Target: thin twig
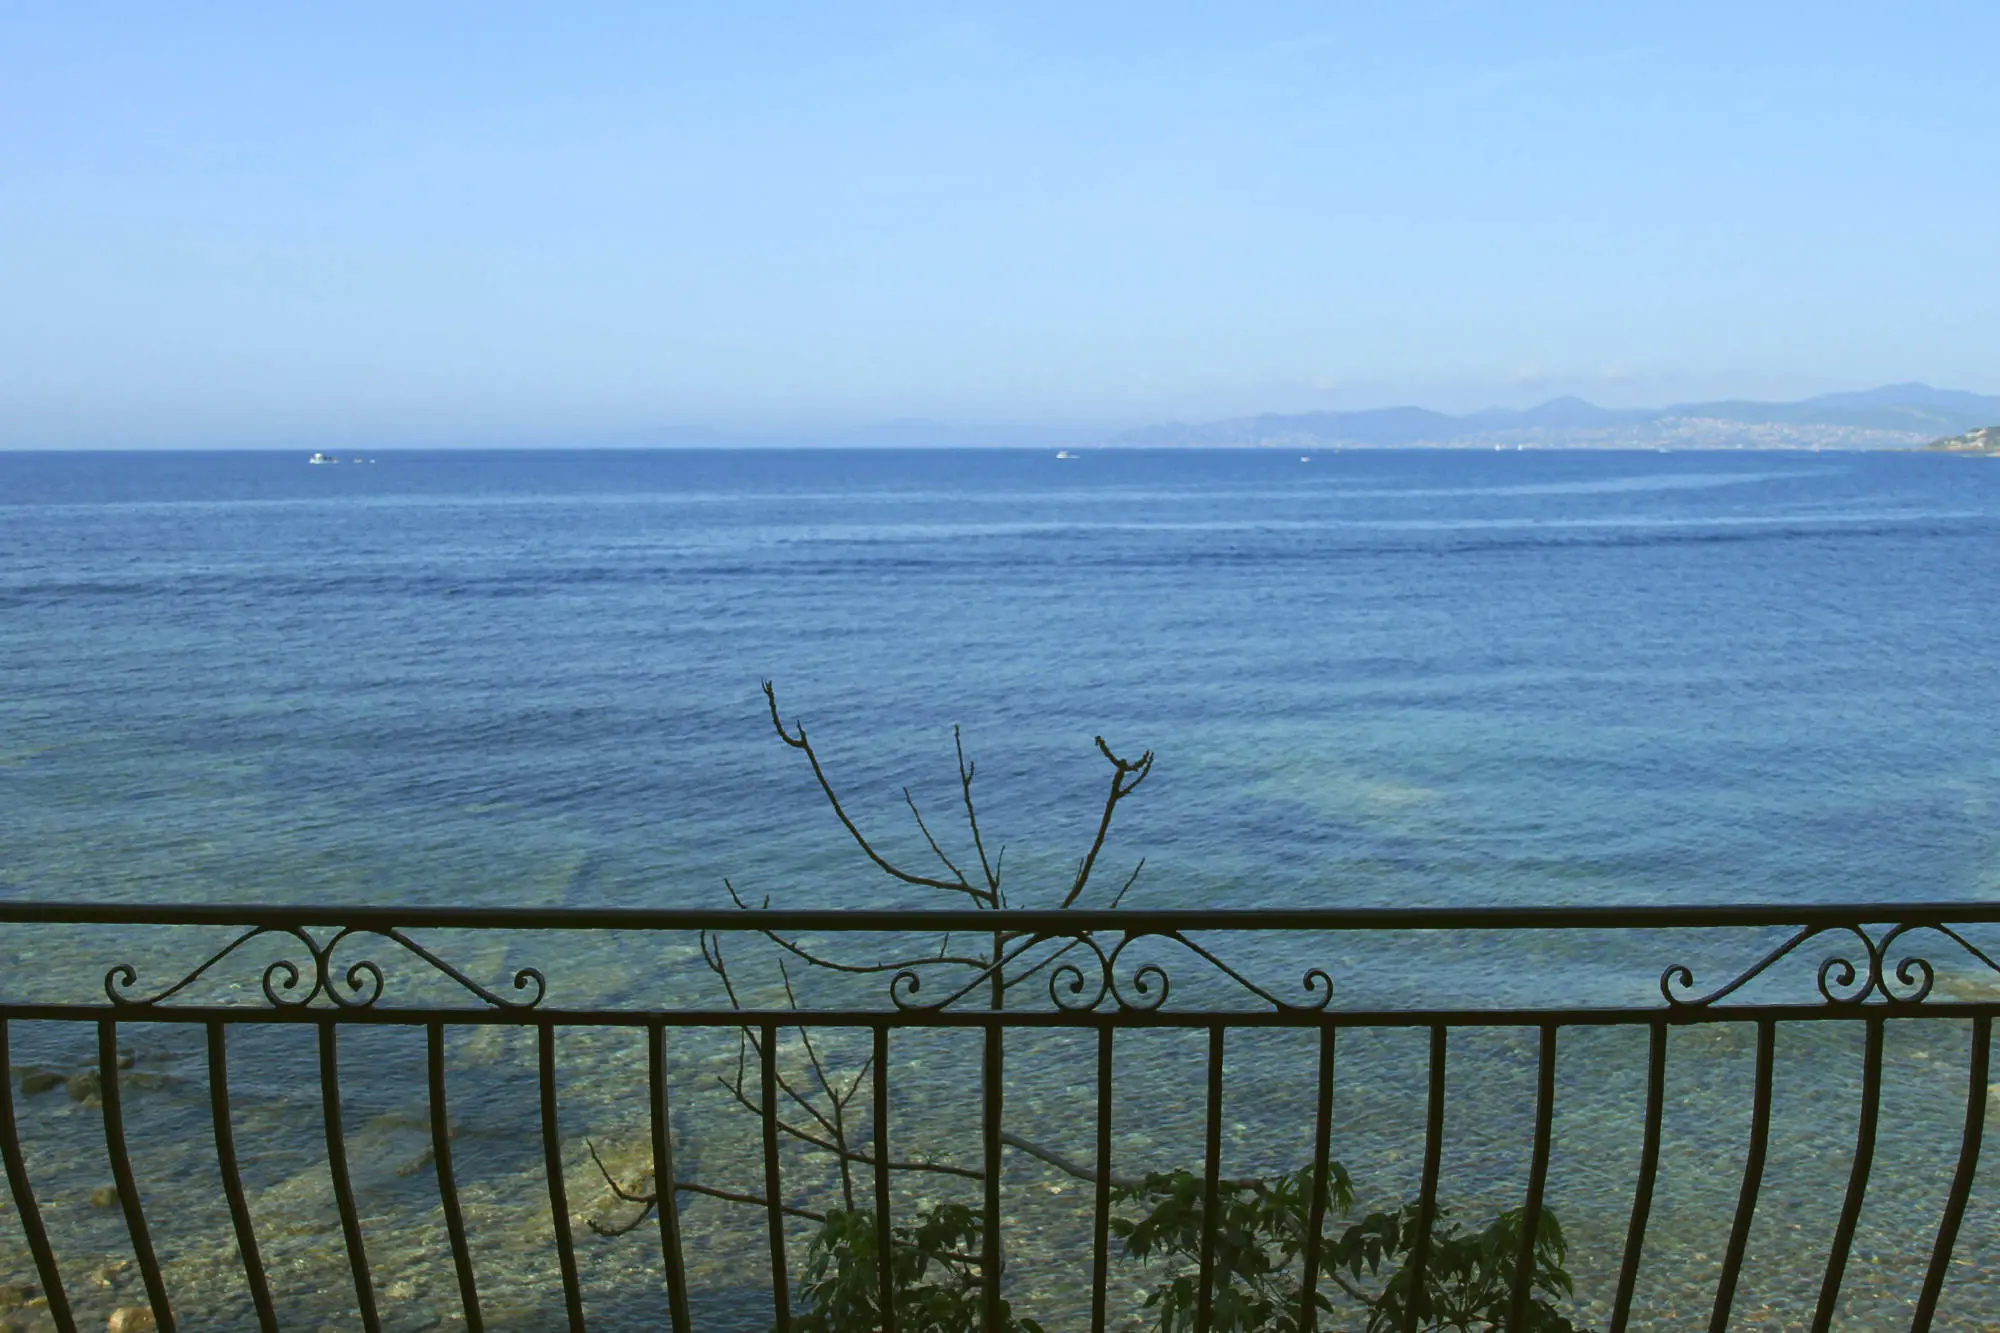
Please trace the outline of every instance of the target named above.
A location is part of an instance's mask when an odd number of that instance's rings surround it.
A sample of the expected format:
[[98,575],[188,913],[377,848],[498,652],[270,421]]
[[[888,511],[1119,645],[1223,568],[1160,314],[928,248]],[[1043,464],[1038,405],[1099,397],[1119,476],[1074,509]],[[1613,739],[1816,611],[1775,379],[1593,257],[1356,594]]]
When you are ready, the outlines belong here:
[[1143,856],[1134,868],[1131,874],[1107,905],[1107,908],[1115,909],[1129,890],[1133,887],[1144,868],[1146,862]]
[[984,847],[972,793],[972,786],[977,764],[966,760],[960,727],[953,725],[954,742],[960,777],[962,796],[968,824],[988,888],[997,902],[1000,894],[999,866],[989,863]]
[[1075,880],[1060,906],[1066,908],[1072,906],[1086,887],[1097,857],[1105,842],[1117,804],[1136,789],[1150,773],[1154,757],[1149,749],[1136,761],[1127,761],[1114,754],[1102,737],[1098,735],[1095,739],[1098,749],[1113,766],[1111,781],[1094,841],[1079,865]]
[[[588,1219],[590,1227],[601,1236],[613,1237],[625,1234],[646,1220],[657,1205],[659,1196],[657,1189],[651,1194],[642,1194],[628,1190],[619,1184],[604,1165],[593,1143],[586,1142],[589,1154],[612,1193],[621,1200],[644,1205],[645,1210],[629,1223],[613,1227],[602,1224],[595,1218]],[[676,1181],[673,1186],[676,1192],[690,1192],[727,1201],[750,1204],[767,1209],[770,1201],[760,1196],[727,1190],[691,1181]],[[781,1203],[780,1210],[785,1214],[821,1223],[827,1220],[825,1214]]]
[[[762,1116],[762,1107],[750,1099],[744,1088],[747,1077],[747,1056],[752,1050],[762,1056],[762,1043],[757,1033],[747,1027],[740,1027],[737,1066],[733,1082],[717,1075],[717,1082],[731,1093],[738,1102]],[[783,1076],[779,1075],[775,1085],[831,1133],[835,1128],[811,1102],[796,1091]],[[780,1119],[778,1123],[781,1129],[816,1144],[823,1142],[804,1133]]]
[[[618,1199],[644,1205],[644,1210],[631,1222],[615,1228],[603,1225],[593,1218],[588,1221],[594,1231],[607,1237],[625,1234],[647,1219],[658,1202],[658,1193],[647,1195],[629,1192],[618,1184],[599,1158],[593,1145],[587,1143],[590,1153],[607,1185]],[[726,1201],[768,1208],[768,1199],[759,1195],[723,1189],[691,1181],[678,1181],[674,1187],[677,1192],[689,1192]],[[954,1264],[977,1267],[980,1257],[953,1250],[929,1251],[916,1242],[897,1236],[891,1240],[897,1248],[923,1250],[933,1258]],[[805,1208],[781,1203],[780,1210],[788,1215],[825,1224],[828,1215]]]
[[907,785],[903,790],[904,799],[920,831],[933,852],[958,881],[968,889],[972,888],[961,870],[944,851],[930,832]]
[[[830,1131],[842,1155],[839,1161],[844,1201],[849,1209],[854,1208],[852,1173],[847,1157],[848,1145],[845,1126],[844,1103],[833,1087],[806,1027],[801,1024],[797,1029],[812,1069],[822,1090],[832,1102],[831,1118],[823,1116],[811,1107],[806,1108]],[[779,965],[789,1006],[796,1011],[799,1007],[788,970],[781,958]],[[803,1101],[794,1094],[794,1100]]]
[[774,729],[787,745],[804,753],[827,801],[856,844],[869,859],[887,874],[910,885],[968,894],[984,904],[987,893],[961,879],[957,882],[913,874],[893,864],[876,850],[847,813],[824,770],[802,724],[794,722],[794,732],[786,730],[779,713],[773,684],[766,680],[761,686],[766,696]]
[[[1056,962],[1069,952],[1083,944],[1082,939],[1072,939],[1060,949],[1035,963],[1027,970],[1011,977],[1003,977],[1003,990],[1009,990],[1031,979]],[[1017,934],[1009,937],[1006,943],[1021,937]],[[1009,961],[1020,956],[1011,955]]]
[[[866,1153],[850,1149],[843,1154],[837,1145],[781,1118],[776,1123],[780,1132],[827,1153],[845,1155],[849,1161],[872,1168],[876,1160]],[[888,1167],[893,1171],[914,1171],[949,1175],[972,1180],[984,1180],[982,1171],[945,1163],[908,1161],[892,1161]],[[761,1118],[763,1108],[727,1080],[718,1077],[717,1081],[735,1100]]]
[[[811,965],[833,971],[854,974],[875,974],[905,970],[915,967],[945,964],[982,968],[988,965],[988,960],[958,956],[949,956],[942,952],[938,956],[865,964],[853,964],[825,957],[808,950],[795,939],[788,938],[769,928],[752,926],[747,931],[763,936],[776,945]],[[734,888],[730,880],[724,879],[725,887],[736,906],[746,911],[756,910],[744,901]]]
[[[1081,1164],[1055,1150],[1003,1130],[998,1137],[1002,1144],[1014,1148],[1040,1160],[1077,1179],[1095,1184],[1099,1177],[1095,1168]],[[1112,1188],[1128,1192],[1140,1192],[1146,1187],[1146,1178],[1112,1173],[1109,1178]],[[1253,1188],[1262,1182],[1254,1178],[1222,1178],[1217,1183],[1224,1188],[1243,1189]]]

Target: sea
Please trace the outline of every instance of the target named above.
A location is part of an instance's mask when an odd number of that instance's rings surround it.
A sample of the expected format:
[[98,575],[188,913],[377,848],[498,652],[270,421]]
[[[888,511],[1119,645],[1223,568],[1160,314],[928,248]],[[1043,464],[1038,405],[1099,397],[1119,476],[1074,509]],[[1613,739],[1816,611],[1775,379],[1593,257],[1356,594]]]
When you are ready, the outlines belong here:
[[[1116,814],[1086,900],[1138,907],[1986,902],[2000,892],[2000,465],[1921,453],[1324,450],[424,451],[352,449],[325,465],[290,452],[0,453],[0,893],[5,899],[636,907],[949,905],[874,868],[835,816],[803,755],[774,731],[765,681],[787,728],[803,725],[845,810],[885,858],[926,873],[938,864],[911,807],[949,855],[968,858],[956,745],[972,763],[982,839],[1004,855],[1010,905],[1058,904],[1099,826],[1113,753],[1154,767]],[[1556,945],[1519,957],[1489,938],[1460,950],[1405,941],[1336,969],[1337,995],[1656,998],[1662,958]],[[318,1112],[309,1053],[274,1040],[265,1069],[234,1080],[269,1138],[268,1206],[316,1218],[298,1327],[348,1327],[337,1228],[298,1115]],[[458,1113],[493,1119],[488,1234],[516,1237],[493,1265],[523,1328],[552,1326],[537,1145],[505,1159],[525,1086],[494,1072]],[[1715,1269],[1743,1154],[1741,1089],[1720,1119],[1687,1102],[1687,1222],[1660,1268],[1654,1328],[1676,1328]],[[1964,1107],[1965,1038],[1912,1025],[1890,1044],[1912,1193],[1935,1216]],[[1578,1242],[1581,1310],[1602,1321],[1629,1198],[1633,1123],[1602,1111],[1608,1166],[1582,1153],[1567,1222]],[[1868,1215],[1847,1328],[1892,1327],[1929,1250],[1916,1224]],[[1801,1172],[1853,1133],[1854,1052],[1832,1037],[1799,1071],[1790,1141]],[[684,942],[655,959],[569,957],[546,966],[554,998],[707,982],[698,954]],[[156,1172],[193,1238],[167,1244],[224,1327],[248,1308],[209,1255],[229,1234],[219,1201]],[[1382,1079],[1354,1151],[1400,1180],[1418,1156],[1389,1102],[1419,1106],[1420,1053],[1385,1039]],[[10,1000],[99,984],[107,957],[17,930],[0,951]],[[197,1142],[207,1123],[198,1050],[164,1031],[135,1056],[160,1079],[159,1143]],[[101,1129],[60,1093],[23,1128],[80,1198],[103,1172]],[[1562,1066],[1578,1107],[1636,1104],[1644,1050],[1605,1050]],[[586,1257],[607,1327],[655,1327],[605,1276],[658,1263],[645,1228]],[[576,1057],[574,1119],[614,1134],[624,1056]],[[455,1286],[409,1242],[408,1328],[455,1327]],[[403,1088],[355,1095],[382,1142],[423,1139],[422,1071]],[[113,1213],[78,1203],[51,1225],[114,1268],[121,1241]],[[1792,1327],[1790,1268],[1771,1257],[1762,1298],[1746,1277],[1744,1326]],[[77,1066],[89,1036],[18,1025],[15,1060]],[[710,1327],[766,1327],[770,1304],[723,1285],[703,1308]],[[1532,1096],[1532,1060],[1498,1034],[1488,1081]],[[2000,1253],[1993,1183],[1978,1199],[1961,1254]],[[1466,1157],[1471,1192],[1519,1175],[1516,1150]],[[1750,1044],[1717,1037],[1715,1088],[1745,1081]],[[1243,1153],[1282,1161],[1254,1107],[1230,1128]],[[2000,1318],[2000,1292],[1960,1293],[1951,1328]],[[1836,1210],[1846,1168],[1796,1192],[1810,1218]],[[1050,1277],[1049,1326],[1073,1326],[1080,1297]],[[146,961],[163,980],[200,961],[194,942]],[[1296,943],[1246,961],[1298,977]],[[1716,945],[1715,976],[1756,957],[1742,942]],[[386,1234],[407,1177],[376,1181]],[[1188,1085],[1164,1055],[1153,1076],[1167,1101]],[[502,1042],[465,1079],[521,1063]],[[1168,1167],[1173,1133],[1133,1132]]]

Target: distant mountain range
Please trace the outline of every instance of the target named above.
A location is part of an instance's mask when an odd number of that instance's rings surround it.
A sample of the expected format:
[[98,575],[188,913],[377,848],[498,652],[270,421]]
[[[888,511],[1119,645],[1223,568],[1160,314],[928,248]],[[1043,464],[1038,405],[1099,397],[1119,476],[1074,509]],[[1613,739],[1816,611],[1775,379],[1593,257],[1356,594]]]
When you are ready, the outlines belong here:
[[567,443],[622,448],[1011,448],[1189,447],[1400,448],[1404,447],[1880,449],[1919,447],[1986,426],[2000,425],[2000,397],[1907,383],[1854,392],[1830,393],[1794,402],[1730,400],[1623,409],[1600,407],[1576,397],[1560,397],[1526,409],[1489,409],[1456,416],[1411,405],[1358,411],[1257,415],[1194,423],[1175,422],[1114,432],[1046,423],[957,423],[915,418],[851,426],[733,430],[694,425],[665,427]]
[[1261,415],[1194,424],[1174,423],[1123,432],[1108,443],[1142,447],[1272,446],[1303,447],[1523,446],[1577,448],[1662,447],[1701,448],[1909,448],[2000,421],[2000,396],[1939,389],[1910,383],[1781,403],[1735,400],[1678,404],[1655,409],[1608,409],[1568,396],[1525,409],[1492,409],[1456,416],[1410,406],[1359,411]]

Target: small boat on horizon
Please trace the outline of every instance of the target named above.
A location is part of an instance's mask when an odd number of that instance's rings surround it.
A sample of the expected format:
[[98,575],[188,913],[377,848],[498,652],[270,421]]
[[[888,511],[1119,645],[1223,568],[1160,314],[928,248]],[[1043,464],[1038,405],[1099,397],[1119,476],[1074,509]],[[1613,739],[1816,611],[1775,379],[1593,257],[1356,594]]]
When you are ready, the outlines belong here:
[[1059,460],[1073,460],[1079,456],[1067,450],[1059,450],[1055,457]]
[[309,457],[308,462],[315,465],[328,464],[335,464],[340,461],[337,457],[320,452],[315,452]]

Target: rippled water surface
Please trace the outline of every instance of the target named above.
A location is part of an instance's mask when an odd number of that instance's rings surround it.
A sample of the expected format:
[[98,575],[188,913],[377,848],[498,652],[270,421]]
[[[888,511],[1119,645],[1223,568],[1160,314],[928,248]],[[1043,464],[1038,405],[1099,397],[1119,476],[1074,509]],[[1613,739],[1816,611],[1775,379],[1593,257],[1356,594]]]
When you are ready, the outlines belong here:
[[[289,454],[0,455],[0,892],[14,898],[716,906],[724,883],[784,905],[922,905],[862,862],[762,713],[761,678],[809,728],[856,815],[898,859],[930,857],[902,802],[905,784],[955,853],[953,723],[977,762],[983,824],[1021,906],[1052,903],[1091,837],[1108,772],[1091,739],[1158,755],[1156,776],[1118,812],[1104,892],[1147,857],[1128,904],[1178,906],[1989,899],[2000,885],[1999,465],[1930,456],[1803,454],[1245,453],[390,453],[326,468]],[[533,1104],[533,1038],[465,1033],[452,1052],[468,1207],[501,1327],[540,1328],[558,1318]],[[1892,1327],[1919,1282],[1964,1108],[1965,1030],[1937,1021],[1892,1024],[1882,1157],[1850,1280],[1849,1327]],[[1744,1314],[1784,1327],[1816,1296],[1819,1270],[1785,1261],[1830,1235],[1853,1137],[1860,1034],[1826,1024],[1782,1045],[1772,1170],[1744,1283]],[[1663,1330],[1702,1323],[1741,1169],[1752,1033],[1676,1033],[1660,1235],[1640,1292]],[[318,1136],[316,1058],[302,1034],[243,1033],[234,1076],[252,1205],[281,1239],[297,1327],[346,1327],[353,1316]],[[358,1187],[409,1328],[455,1317],[428,1165],[420,1033],[346,1037]],[[132,1027],[142,1178],[168,1260],[220,1325],[247,1317],[213,1169],[200,1034]],[[1586,1311],[1604,1321],[1637,1151],[1644,1034],[1566,1036],[1551,1196],[1573,1232]],[[1646,941],[1531,953],[1403,940],[1332,960],[1340,1002],[1436,994],[1641,999],[1665,961]],[[1453,1048],[1455,1132],[1446,1166],[1471,1214],[1519,1196],[1533,1047],[1499,1029]],[[1342,1155],[1379,1200],[1410,1190],[1421,1139],[1422,1041],[1377,1033],[1355,1041],[1340,1093]],[[692,939],[582,947],[529,939],[460,954],[488,980],[540,965],[558,1002],[651,1002],[706,993]],[[83,1267],[128,1253],[116,1214],[87,1202],[104,1175],[100,1114],[59,1091],[22,1098],[23,1131],[56,1234]],[[581,1142],[643,1158],[641,1047],[586,1033],[564,1048],[565,1150],[580,1211],[607,1204]],[[1121,1057],[1121,1152],[1163,1167],[1199,1153],[1199,1051],[1159,1033]],[[206,936],[117,940],[14,929],[0,947],[9,997],[87,993],[125,956],[160,978],[199,961]],[[1309,1121],[1309,1050],[1232,1065],[1230,1147],[1246,1171],[1297,1166]],[[707,1327],[759,1327],[766,1318],[755,1217],[692,1205]],[[1010,1275],[1064,1324],[1083,1310],[1065,1261],[1085,1244],[1075,1189],[1021,1167],[1023,1218],[1045,1215]],[[898,1068],[914,1134],[966,1154],[975,1059],[915,1036]],[[1080,1157],[1089,1155],[1088,1053],[1051,1039],[1014,1060],[1015,1099]],[[587,1278],[607,1326],[653,1327],[658,1237],[646,1227],[619,1242],[583,1241]],[[751,1125],[691,1093],[680,1127],[693,1153],[746,1189],[759,1181]],[[70,1070],[89,1061],[91,1033],[17,1023],[15,1065]],[[1289,981],[1346,943],[1258,944],[1248,965]],[[1982,1179],[1960,1257],[1994,1255],[1993,1192]],[[734,1045],[687,1041],[689,1087],[733,1068]],[[1963,1328],[2000,1316],[2000,1294],[1969,1287],[1951,1316]],[[0,1219],[0,1280],[28,1273],[11,1219]],[[131,1276],[117,1272],[89,1300],[130,1299]]]

